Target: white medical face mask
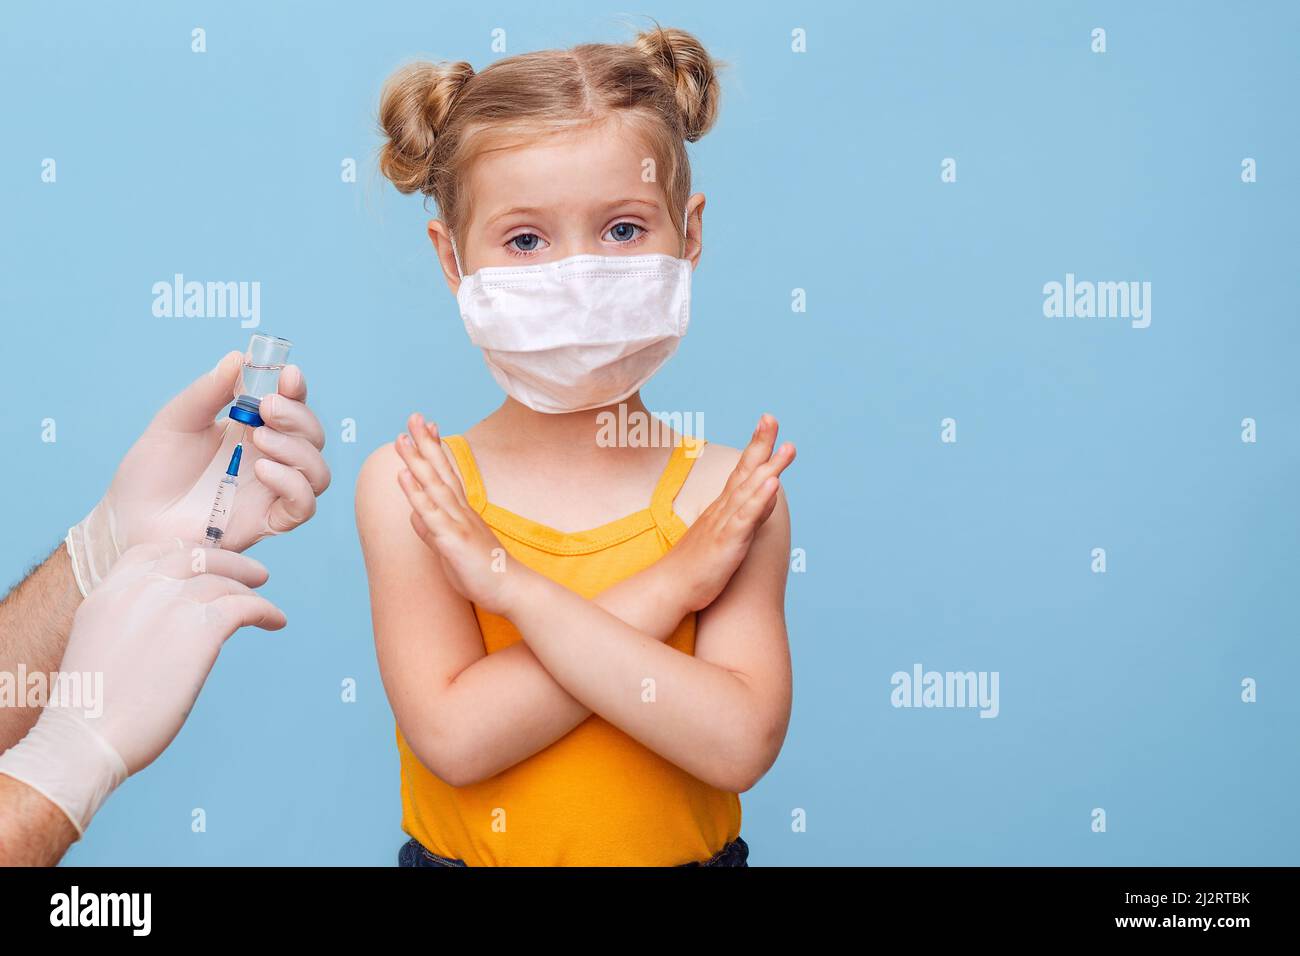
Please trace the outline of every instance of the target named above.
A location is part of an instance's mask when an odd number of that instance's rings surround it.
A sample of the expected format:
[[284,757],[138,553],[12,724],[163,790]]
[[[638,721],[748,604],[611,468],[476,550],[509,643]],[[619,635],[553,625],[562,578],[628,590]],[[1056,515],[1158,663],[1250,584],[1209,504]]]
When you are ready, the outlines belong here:
[[[657,254],[630,256],[579,255],[538,265],[485,267],[462,279],[456,298],[470,341],[481,349],[496,383],[510,396],[540,413],[562,413],[586,410],[620,402],[639,390],[674,353],[689,324],[691,261],[682,258]],[[460,272],[460,260],[453,241],[453,252]]]

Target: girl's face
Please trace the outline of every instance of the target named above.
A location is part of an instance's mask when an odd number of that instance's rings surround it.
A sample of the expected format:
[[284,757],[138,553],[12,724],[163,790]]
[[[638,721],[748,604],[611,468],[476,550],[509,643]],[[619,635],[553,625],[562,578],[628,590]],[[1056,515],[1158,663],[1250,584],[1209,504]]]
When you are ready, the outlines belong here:
[[[661,185],[644,174],[652,161],[631,128],[614,122],[577,132],[546,137],[532,145],[484,153],[473,165],[466,185],[472,198],[463,246],[457,246],[464,275],[484,267],[538,264],[582,254],[613,256],[657,253],[686,258],[697,265],[701,249],[701,218],[705,199],[701,193],[690,196],[686,210],[668,208]],[[460,287],[447,227],[435,219],[428,228],[453,294]],[[690,223],[685,249],[677,229],[689,209]]]

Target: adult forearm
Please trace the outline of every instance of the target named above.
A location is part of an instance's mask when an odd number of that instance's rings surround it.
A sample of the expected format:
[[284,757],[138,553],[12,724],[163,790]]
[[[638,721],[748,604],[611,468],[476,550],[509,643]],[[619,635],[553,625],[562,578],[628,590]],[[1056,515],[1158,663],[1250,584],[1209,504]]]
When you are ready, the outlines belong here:
[[61,544],[51,555],[0,601],[0,674],[6,675],[15,693],[15,699],[0,698],[0,753],[14,745],[27,733],[40,715],[40,706],[27,707],[26,687],[18,685],[20,669],[28,674],[55,672],[62,659],[75,612],[82,600],[65,547]]
[[77,837],[77,832],[64,812],[34,789],[4,774],[0,774],[0,866],[51,866],[57,863]]

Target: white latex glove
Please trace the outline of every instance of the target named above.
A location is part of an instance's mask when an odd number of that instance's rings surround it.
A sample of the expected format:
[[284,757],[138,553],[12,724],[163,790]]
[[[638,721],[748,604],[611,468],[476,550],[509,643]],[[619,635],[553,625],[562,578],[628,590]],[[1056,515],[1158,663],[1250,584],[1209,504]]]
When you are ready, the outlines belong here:
[[[232,352],[168,403],[158,414],[122,460],[105,496],[83,521],[69,530],[66,544],[80,591],[87,596],[127,548],[149,541],[202,540],[217,486],[246,427],[225,416],[238,391],[243,353]],[[316,497],[330,485],[330,471],[323,457],[324,433],[319,421],[306,405],[306,382],[298,366],[287,365],[280,376],[278,394],[262,398],[260,414],[266,425],[248,429],[232,516],[221,543],[227,550],[242,551],[265,537],[289,531],[308,520],[316,510]]]
[[0,756],[0,772],[29,785],[62,809],[81,835],[106,797],[130,775],[149,765],[173,740],[186,719],[226,639],[241,626],[252,625],[273,631],[284,626],[286,618],[276,606],[250,589],[267,581],[267,570],[255,560],[232,552],[173,542],[169,544],[147,544],[129,550],[76,612],[60,673],[103,676],[101,700],[50,701],[27,736]]

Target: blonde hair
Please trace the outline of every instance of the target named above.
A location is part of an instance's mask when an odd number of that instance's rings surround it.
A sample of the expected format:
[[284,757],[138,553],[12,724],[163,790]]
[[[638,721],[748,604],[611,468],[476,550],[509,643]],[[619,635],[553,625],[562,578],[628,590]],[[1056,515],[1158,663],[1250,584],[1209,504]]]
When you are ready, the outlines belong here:
[[631,44],[582,44],[567,50],[551,50],[521,54],[497,61],[477,74],[468,62],[417,62],[400,69],[387,80],[381,96],[379,120],[387,139],[378,158],[381,172],[403,193],[421,192],[435,200],[441,217],[458,237],[470,214],[463,184],[471,162],[484,151],[520,144],[541,134],[571,131],[613,118],[633,122],[650,153],[680,236],[684,225],[679,219],[690,191],[690,168],[684,142],[697,142],[714,124],[719,104],[718,64],[694,36],[682,30],[657,28],[638,34]]

